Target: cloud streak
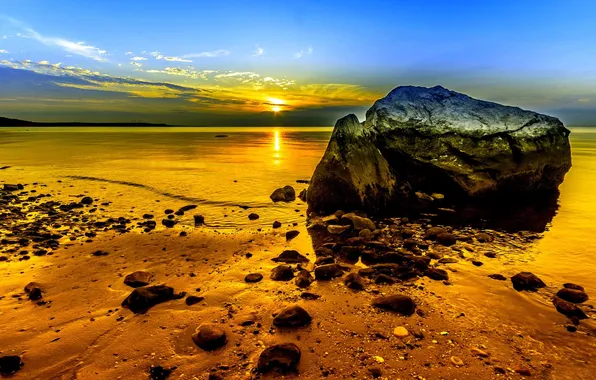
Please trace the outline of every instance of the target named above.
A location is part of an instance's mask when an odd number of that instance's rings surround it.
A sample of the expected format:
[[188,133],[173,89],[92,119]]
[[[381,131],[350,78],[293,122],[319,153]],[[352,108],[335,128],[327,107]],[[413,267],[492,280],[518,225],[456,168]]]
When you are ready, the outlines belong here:
[[260,47],[257,44],[256,49],[253,54],[253,56],[258,57],[263,55],[264,53],[264,49]]
[[230,55],[231,53],[230,51],[222,49],[218,50],[209,52],[193,53],[184,55],[183,58],[212,58]]

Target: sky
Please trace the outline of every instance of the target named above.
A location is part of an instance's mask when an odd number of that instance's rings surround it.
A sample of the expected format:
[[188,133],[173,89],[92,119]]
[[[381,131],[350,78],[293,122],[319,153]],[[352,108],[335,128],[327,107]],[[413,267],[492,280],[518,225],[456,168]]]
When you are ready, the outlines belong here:
[[362,120],[372,103],[400,85],[440,86],[478,98],[548,113],[561,118],[567,125],[596,125],[596,1],[587,0],[409,1],[401,0],[336,1],[308,0],[285,2],[275,1],[107,0],[0,0],[0,116],[38,121],[151,122],[185,125],[333,125],[336,119],[353,112]]

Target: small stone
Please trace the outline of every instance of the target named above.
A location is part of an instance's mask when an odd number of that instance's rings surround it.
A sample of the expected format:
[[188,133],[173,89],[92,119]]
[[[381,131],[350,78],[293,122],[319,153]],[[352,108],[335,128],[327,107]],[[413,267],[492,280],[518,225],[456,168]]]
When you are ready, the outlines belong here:
[[170,228],[174,227],[177,223],[177,221],[170,219],[163,219],[161,224],[168,228]]
[[471,349],[471,351],[472,355],[485,358],[490,356],[488,353],[476,347],[475,347]]
[[344,280],[344,284],[349,288],[355,290],[364,290],[365,286],[364,280],[362,277],[355,273],[349,273]]
[[273,267],[270,278],[275,281],[288,281],[295,277],[292,269],[290,266],[284,265],[280,265],[274,268]]
[[566,325],[565,327],[567,331],[571,332],[575,332],[577,331],[577,327],[573,325]]
[[153,286],[141,287],[134,289],[132,293],[122,302],[122,306],[128,308],[134,313],[144,313],[151,307],[163,302],[173,300],[175,297],[173,288],[163,285]]
[[274,221],[272,225],[272,228],[276,229],[281,227],[282,225],[282,223],[278,221]]
[[450,361],[456,366],[463,366],[464,364],[464,362],[459,357],[455,356],[451,356]]
[[445,246],[450,246],[454,245],[457,241],[457,240],[454,234],[447,232],[437,235],[436,239],[436,241]]
[[553,299],[553,304],[556,308],[558,312],[569,317],[574,317],[580,319],[586,319],[588,318],[584,311],[579,307],[573,303],[564,300],[556,296]]
[[186,305],[191,306],[203,301],[204,299],[204,297],[200,296],[189,295],[185,300]]
[[15,355],[8,355],[0,357],[0,375],[5,376],[10,376],[14,374],[22,368],[23,363],[20,357]]
[[382,375],[382,370],[378,367],[371,367],[373,368],[368,368],[368,371],[373,378],[380,378]]
[[589,299],[588,295],[582,290],[567,288],[563,288],[557,292],[556,296],[566,301],[574,303],[583,303]]
[[585,291],[584,287],[571,283],[566,283],[562,285],[564,286],[562,287],[569,289],[573,289],[578,290]]
[[297,371],[297,366],[300,360],[301,354],[300,350],[294,343],[283,343],[285,344],[280,344],[269,347],[264,350],[259,357],[257,367],[259,373],[277,372],[281,374],[291,373]]
[[171,373],[175,368],[172,368],[168,369],[158,365],[159,366],[153,366],[153,364],[150,368],[149,372],[150,376],[150,380],[167,380],[167,379]]
[[372,301],[372,305],[378,308],[382,309],[396,312],[400,314],[408,316],[414,313],[416,306],[413,300],[409,296],[401,295],[390,295],[376,298]]
[[300,232],[296,230],[291,230],[286,233],[286,240],[289,241],[290,241],[296,237],[300,234]]
[[399,326],[395,328],[393,333],[394,333],[395,336],[400,338],[404,338],[410,335],[408,330],[404,327],[403,326]]
[[296,195],[295,190],[293,187],[288,185],[281,188],[276,189],[270,196],[270,199],[274,202],[290,202],[295,200],[296,199]]
[[259,215],[255,213],[251,213],[248,215],[248,219],[252,221],[259,219]]
[[488,251],[484,253],[484,256],[488,258],[495,258],[497,257],[497,253],[493,251]]
[[472,264],[475,266],[479,266],[478,267],[483,265],[483,262],[475,260],[472,260]]
[[192,338],[195,344],[204,350],[211,351],[221,347],[226,344],[227,338],[225,331],[220,327],[214,324],[208,323],[202,323],[197,329],[195,333]]
[[495,280],[504,281],[507,279],[506,277],[500,274],[489,274],[488,277]]
[[327,229],[330,234],[337,235],[341,234],[345,232],[350,229],[350,226],[348,225],[331,225],[327,226]]
[[193,218],[194,218],[194,222],[195,226],[200,226],[205,224],[205,219],[203,215],[194,215]]
[[486,233],[480,233],[476,235],[476,240],[479,242],[484,243],[491,242],[494,240],[492,236]]
[[91,253],[93,254],[91,255],[96,256],[107,256],[109,253],[105,251],[99,250],[97,250]]
[[527,290],[532,291],[536,291],[537,289],[545,287],[547,285],[543,281],[531,272],[520,272],[511,278],[512,283],[515,290],[520,291]]
[[314,293],[308,292],[302,292],[300,296],[302,299],[309,300],[315,300],[321,298],[321,296]]
[[441,281],[445,280],[449,280],[449,278],[448,274],[445,270],[437,268],[430,268],[426,270],[424,274],[428,277],[434,280]]
[[83,198],[82,199],[80,202],[81,204],[86,205],[90,205],[94,202],[92,197],[87,196]]
[[124,284],[134,288],[136,288],[149,285],[153,279],[153,274],[143,271],[136,271],[131,273],[126,276],[124,280]]
[[308,312],[301,307],[297,305],[293,305],[284,309],[277,314],[273,320],[273,324],[278,327],[300,327],[308,325],[312,319]]
[[263,279],[263,275],[259,273],[252,273],[246,275],[244,280],[248,283],[254,283],[259,282]]
[[310,286],[314,280],[312,276],[309,271],[302,269],[298,274],[295,281],[296,285],[297,286],[301,288],[306,288]]
[[323,265],[316,267],[314,271],[315,279],[319,281],[330,280],[337,277],[341,277],[343,275],[344,271],[340,264],[329,264]]
[[280,255],[272,259],[272,261],[276,262],[291,263],[304,263],[309,262],[308,258],[307,258],[295,250],[284,250]]
[[519,367],[515,369],[515,371],[516,373],[522,376],[531,376],[531,372],[529,368],[525,367]]

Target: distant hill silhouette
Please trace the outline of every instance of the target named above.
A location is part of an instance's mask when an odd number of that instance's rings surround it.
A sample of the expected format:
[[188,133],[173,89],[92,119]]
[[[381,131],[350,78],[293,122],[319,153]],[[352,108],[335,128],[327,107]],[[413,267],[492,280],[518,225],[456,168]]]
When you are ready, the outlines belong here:
[[166,124],[140,123],[98,123],[76,122],[35,122],[23,120],[0,117],[0,127],[27,126],[32,126],[30,127],[39,126],[125,126],[123,127],[132,126],[170,126]]

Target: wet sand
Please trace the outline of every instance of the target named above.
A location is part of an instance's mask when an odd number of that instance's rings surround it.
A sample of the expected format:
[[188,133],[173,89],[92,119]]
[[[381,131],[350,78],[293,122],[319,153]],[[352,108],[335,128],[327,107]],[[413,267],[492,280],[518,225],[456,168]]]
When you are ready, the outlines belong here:
[[[315,254],[305,221],[296,227],[249,229],[224,234],[205,227],[162,227],[145,234],[140,227],[124,234],[114,230],[100,231],[91,243],[80,240],[64,243],[47,255],[20,261],[14,255],[0,265],[0,355],[20,355],[25,366],[13,376],[17,379],[148,379],[151,365],[174,368],[169,378],[204,379],[244,379],[278,377],[258,374],[254,368],[263,349],[277,343],[293,342],[302,352],[297,374],[287,374],[285,378],[371,378],[377,375],[389,379],[468,379],[521,378],[523,374],[540,379],[589,379],[596,370],[593,314],[590,300],[582,306],[591,319],[582,320],[575,333],[567,331],[569,319],[554,309],[550,298],[563,285],[538,272],[548,286],[536,292],[516,292],[509,280],[499,281],[488,278],[488,274],[499,273],[508,277],[529,268],[519,257],[530,246],[517,244],[517,248],[498,247],[502,239],[479,248],[477,244],[459,242],[450,247],[436,247],[436,251],[456,257],[463,250],[465,258],[455,263],[440,266],[450,273],[447,284],[424,277],[389,285],[365,281],[365,291],[348,290],[341,277],[330,281],[316,281],[307,289],[299,289],[293,281],[282,282],[269,279],[271,269],[279,264],[271,261],[285,249],[296,249],[310,259],[305,267],[312,271]],[[135,314],[120,305],[133,289],[123,283],[124,276],[140,269],[155,274],[153,284],[165,284],[180,292],[204,297],[203,301],[188,307],[183,298],[158,304],[143,314]],[[225,329],[228,342],[221,348],[208,353],[195,345],[191,337],[197,327],[207,321]],[[408,317],[375,308],[370,303],[376,296],[406,293],[416,301],[417,312]],[[300,304],[312,317],[312,324],[298,328],[277,328],[272,323],[275,313],[285,306]],[[40,284],[45,305],[30,301],[22,288],[32,280]],[[265,278],[256,284],[243,281],[247,273],[261,273]],[[411,334],[404,338],[394,336],[394,329],[403,325]],[[483,250],[499,248],[497,259],[482,257]],[[317,301],[300,298],[304,290],[321,296]],[[301,233],[288,243],[284,233],[295,228]],[[481,257],[484,266],[476,267],[470,261]],[[109,253],[103,257],[91,254],[98,249]],[[361,261],[350,269],[354,272],[363,267]],[[595,294],[596,289],[585,288],[588,294]],[[189,236],[179,236],[183,229]]]

